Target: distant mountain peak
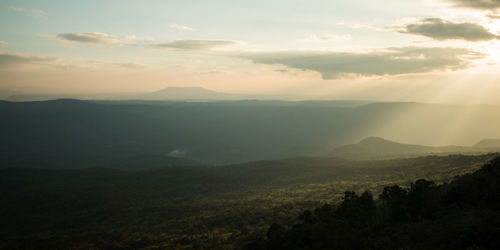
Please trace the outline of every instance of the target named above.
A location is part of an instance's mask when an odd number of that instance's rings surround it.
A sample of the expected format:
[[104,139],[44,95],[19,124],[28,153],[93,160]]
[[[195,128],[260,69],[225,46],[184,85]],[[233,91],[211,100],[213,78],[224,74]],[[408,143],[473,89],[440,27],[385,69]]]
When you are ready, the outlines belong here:
[[163,89],[147,94],[140,96],[139,99],[164,100],[228,100],[237,99],[241,96],[237,95],[229,94],[215,91],[198,86],[181,87],[179,86],[170,86]]
[[168,86],[164,89],[170,89],[168,88],[173,89],[207,89],[201,86]]
[[196,89],[200,90],[204,90],[210,91],[212,90],[209,90],[203,87],[199,86],[170,86],[166,87],[158,91],[173,90],[181,89],[192,90]]
[[186,87],[176,86],[169,86],[167,87],[162,89],[154,92],[152,93],[158,93],[178,91],[183,91],[188,92],[195,91],[199,92],[200,91],[214,93],[217,91],[210,90],[200,86],[190,86]]
[[357,143],[359,145],[379,145],[396,144],[401,144],[393,141],[392,141],[379,137],[372,136],[364,139]]

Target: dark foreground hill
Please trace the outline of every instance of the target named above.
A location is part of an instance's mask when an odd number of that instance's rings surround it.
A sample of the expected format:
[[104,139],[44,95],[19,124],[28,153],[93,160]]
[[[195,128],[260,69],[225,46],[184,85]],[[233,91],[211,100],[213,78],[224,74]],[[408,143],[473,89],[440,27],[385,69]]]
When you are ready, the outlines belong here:
[[288,227],[277,224],[270,225],[265,238],[258,239],[247,245],[248,249],[411,249],[500,249],[500,158],[496,158],[476,172],[455,178],[451,183],[438,185],[430,180],[421,179],[406,187],[395,185],[386,186],[376,201],[368,190],[361,194],[351,191],[346,191],[340,204],[326,204],[313,210],[303,211],[298,217],[298,223]]
[[129,171],[113,169],[90,169],[58,170],[13,168],[0,170],[0,249],[194,249],[229,249],[240,248],[255,239],[263,237],[271,224],[276,223],[290,228],[297,222],[296,215],[304,209],[312,209],[323,204],[341,201],[345,190],[363,191],[368,190],[374,194],[380,194],[388,184],[404,186],[423,177],[437,183],[448,182],[455,176],[473,172],[498,154],[476,156],[439,156],[377,161],[353,161],[330,158],[299,158],[274,161],[264,161],[226,166],[188,166]]

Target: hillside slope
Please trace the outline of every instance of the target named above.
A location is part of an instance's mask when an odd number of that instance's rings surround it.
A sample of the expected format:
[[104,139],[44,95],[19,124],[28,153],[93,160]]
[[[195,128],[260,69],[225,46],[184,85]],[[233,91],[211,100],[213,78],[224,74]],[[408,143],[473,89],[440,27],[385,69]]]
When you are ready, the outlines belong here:
[[0,169],[0,222],[0,249],[111,249],[151,248],[170,249],[211,249],[225,247],[229,249],[237,248],[268,228],[272,222],[293,223],[299,211],[319,206],[323,203],[341,200],[344,190],[364,191],[369,190],[375,194],[382,192],[385,185],[405,185],[417,179],[426,178],[441,182],[449,182],[456,176],[472,172],[497,155],[454,156],[376,161],[350,161],[331,158],[300,158],[275,161],[265,161],[226,166],[189,166],[130,171],[111,169],[50,170],[44,169]]
[[487,140],[483,140],[473,146],[439,146],[435,147],[410,144],[404,144],[391,141],[377,137],[368,137],[355,144],[348,145],[337,147],[328,154],[329,156],[350,159],[385,159],[407,157],[413,157],[425,155],[436,155],[459,154],[479,154],[491,152],[500,152],[500,144],[497,140],[491,139]]
[[265,237],[258,239],[247,245],[246,249],[367,249],[497,249],[500,245],[500,158],[496,158],[475,172],[457,177],[449,184],[436,185],[435,181],[422,179],[416,181],[408,187],[393,185],[386,186],[377,200],[368,190],[361,193],[346,190],[342,201],[337,204],[325,204],[314,209],[301,212],[293,226],[285,226],[275,223],[270,226]]

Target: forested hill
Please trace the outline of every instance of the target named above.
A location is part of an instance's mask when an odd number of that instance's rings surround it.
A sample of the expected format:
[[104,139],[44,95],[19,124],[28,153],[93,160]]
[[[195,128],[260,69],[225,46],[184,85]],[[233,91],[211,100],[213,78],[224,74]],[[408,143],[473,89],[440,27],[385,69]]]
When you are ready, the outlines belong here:
[[478,154],[492,152],[500,152],[500,140],[496,139],[484,139],[472,146],[427,146],[408,144],[403,144],[377,137],[368,137],[355,144],[341,146],[336,148],[327,155],[333,157],[338,157],[348,159],[364,160],[371,159],[384,159],[412,157],[427,155],[438,155],[461,154]]
[[298,223],[288,228],[278,224],[270,225],[266,239],[256,239],[246,249],[409,249],[500,249],[500,158],[496,158],[476,172],[455,178],[451,183],[439,185],[430,180],[420,179],[405,188],[397,185],[387,186],[376,201],[368,190],[360,194],[352,191],[346,191],[341,204],[326,204],[313,210],[303,211],[298,217]]

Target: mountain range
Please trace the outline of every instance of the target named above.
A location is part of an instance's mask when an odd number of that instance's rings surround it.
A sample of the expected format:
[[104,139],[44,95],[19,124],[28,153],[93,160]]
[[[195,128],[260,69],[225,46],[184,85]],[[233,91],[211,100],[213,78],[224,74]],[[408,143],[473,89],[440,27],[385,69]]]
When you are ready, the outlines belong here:
[[273,96],[259,95],[230,94],[211,90],[201,87],[168,87],[157,91],[137,94],[133,93],[121,93],[99,94],[68,94],[64,93],[54,94],[32,93],[27,93],[2,90],[1,92],[0,99],[12,101],[40,101],[61,99],[100,100],[150,100],[181,101],[202,101],[225,100],[263,99],[273,99]]
[[[439,145],[443,141],[436,137],[448,136],[447,144],[466,145],[480,138],[500,138],[500,117],[491,115],[498,111],[498,107],[486,106],[467,119],[475,122],[461,125],[460,130],[455,130],[449,135],[450,122],[475,107],[411,103],[377,103],[362,105],[341,101],[308,101],[304,102],[249,100],[232,101],[188,102],[132,100],[128,101],[88,101],[64,99],[51,101],[23,102],[0,101],[0,153],[0,167],[75,168],[95,167],[146,168],[150,166],[214,164],[221,165],[263,160],[280,159],[302,156],[319,157],[325,156],[361,159],[407,157],[430,154],[485,152],[494,151],[497,144],[495,140],[483,140],[473,147],[430,147],[392,143],[374,138],[363,140],[359,145],[341,146],[375,135],[400,141],[408,141],[422,145]],[[123,164],[128,162],[136,162],[140,164]],[[130,161],[141,157],[140,161]]]
[[249,99],[256,98],[255,96],[235,94],[231,94],[209,90],[205,88],[201,87],[168,87],[161,90],[154,92],[136,96],[131,99],[148,100],[174,100],[178,101],[183,100],[197,100],[201,101],[214,100],[234,100]]

